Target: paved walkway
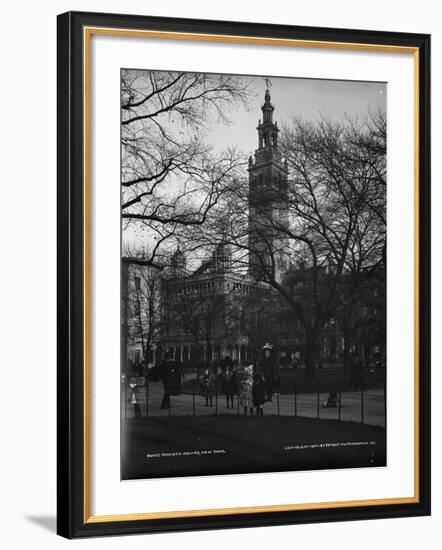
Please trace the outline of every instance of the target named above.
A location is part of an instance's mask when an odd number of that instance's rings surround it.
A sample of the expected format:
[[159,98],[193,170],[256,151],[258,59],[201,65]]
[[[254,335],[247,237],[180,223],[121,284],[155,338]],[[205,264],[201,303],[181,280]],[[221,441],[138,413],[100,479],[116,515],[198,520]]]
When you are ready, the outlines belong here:
[[[327,392],[319,393],[319,406],[318,406],[318,393],[297,394],[296,400],[294,394],[287,394],[273,397],[273,401],[263,405],[264,415],[297,416],[327,419],[340,419],[344,421],[364,422],[365,424],[385,427],[384,396],[383,389],[364,390],[362,403],[361,392],[343,392],[340,412],[338,408],[325,408],[321,406],[327,400]],[[238,399],[236,395],[233,408],[226,408],[225,395],[213,397],[213,407],[206,407],[204,398],[198,395],[186,394],[171,397],[171,410],[165,410],[160,407],[163,394],[163,383],[149,383],[148,408],[148,416],[170,416],[207,415],[234,415],[243,414],[242,407],[238,406]],[[132,406],[123,395],[122,401],[123,413],[127,418],[132,418],[134,415]],[[142,416],[146,416],[146,403],[141,401],[140,406]]]

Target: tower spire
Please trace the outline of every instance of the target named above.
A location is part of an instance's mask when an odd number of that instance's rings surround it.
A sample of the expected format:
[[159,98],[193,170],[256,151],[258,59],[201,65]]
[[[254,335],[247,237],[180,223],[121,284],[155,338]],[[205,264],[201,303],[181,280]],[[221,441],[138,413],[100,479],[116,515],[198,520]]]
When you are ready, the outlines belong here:
[[272,105],[269,87],[269,83],[267,81],[267,86],[264,98],[264,103],[261,108],[263,115],[263,121],[260,120],[257,128],[258,132],[259,150],[276,151],[278,144],[277,142],[279,129],[277,125],[273,120],[273,116],[274,106]]
[[270,88],[271,84],[266,78],[266,88],[262,107],[263,121],[259,120],[257,128],[258,134],[258,147],[255,151],[254,158],[250,157],[248,166],[249,182],[249,273],[258,280],[268,280],[269,275],[280,283],[287,266],[286,256],[282,252],[285,248],[284,240],[274,233],[271,229],[267,230],[263,225],[262,219],[275,220],[284,226],[288,225],[287,190],[288,167],[284,163],[278,145],[278,138],[279,128],[273,120],[274,107],[271,102]]
[[273,114],[274,108],[271,102],[271,98],[269,89],[267,86],[266,90],[264,100],[265,98],[265,101],[262,107],[263,117],[263,123],[268,123],[273,124]]

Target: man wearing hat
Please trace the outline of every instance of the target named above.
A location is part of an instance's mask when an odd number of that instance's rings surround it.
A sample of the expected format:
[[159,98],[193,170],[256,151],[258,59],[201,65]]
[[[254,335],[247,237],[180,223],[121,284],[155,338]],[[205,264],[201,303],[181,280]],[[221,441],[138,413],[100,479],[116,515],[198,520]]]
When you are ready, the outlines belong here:
[[270,343],[266,343],[263,347],[263,358],[261,368],[263,374],[265,386],[266,396],[266,401],[272,401],[272,397],[274,392],[279,390],[280,383],[279,378],[278,366],[274,357],[273,352],[273,347]]

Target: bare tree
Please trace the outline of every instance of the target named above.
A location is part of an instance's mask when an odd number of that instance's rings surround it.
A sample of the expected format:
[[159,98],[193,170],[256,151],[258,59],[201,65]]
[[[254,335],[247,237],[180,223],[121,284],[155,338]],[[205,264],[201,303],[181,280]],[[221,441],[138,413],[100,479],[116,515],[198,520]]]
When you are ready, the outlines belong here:
[[[256,276],[279,293],[302,324],[305,336],[306,375],[313,376],[315,369],[315,355],[318,349],[318,339],[324,326],[335,314],[342,300],[353,297],[352,303],[358,304],[357,293],[374,274],[385,273],[385,173],[385,131],[384,116],[380,113],[362,122],[347,120],[341,123],[324,120],[314,124],[293,119],[291,126],[284,128],[281,142],[289,173],[288,185],[280,187],[276,185],[254,188],[253,227],[250,223],[250,190],[245,180],[238,181],[236,186],[211,213],[211,231],[194,228],[193,232],[199,231],[199,242],[217,239],[221,225],[229,234],[231,243],[240,253],[236,255],[238,265],[249,266],[251,254],[255,263],[254,272]],[[285,277],[278,277],[281,261],[285,267]]]
[[[372,114],[362,121],[345,119],[341,122],[324,120],[314,123],[294,119],[281,133],[280,150],[286,159],[285,170],[289,172],[288,182],[265,187],[258,184],[253,191],[253,205],[241,155],[231,149],[215,157],[205,139],[205,129],[217,117],[220,122],[228,122],[228,107],[247,101],[248,87],[240,78],[186,73],[123,71],[122,78],[122,217],[125,231],[140,234],[152,244],[149,256],[140,260],[140,264],[161,265],[161,254],[169,252],[168,242],[177,242],[191,255],[200,255],[225,241],[234,249],[233,268],[239,272],[251,274],[251,261],[256,263],[252,273],[258,282],[275,290],[304,328],[306,375],[314,375],[319,335],[329,320],[343,311],[342,303],[355,308],[350,315],[356,316],[364,286],[374,274],[385,273],[386,125],[383,112]],[[195,344],[213,339],[212,320],[215,311],[202,299],[197,308],[186,295],[190,308],[180,307],[176,320],[188,312],[187,331],[195,324]],[[199,307],[206,307],[206,315]]]
[[350,359],[350,348],[356,349],[368,362],[370,358],[367,354],[367,349],[373,342],[384,347],[386,342],[386,288],[385,271],[381,269],[376,272],[362,278],[356,283],[350,274],[341,286],[340,299],[335,313],[335,317],[344,338],[343,356],[344,366],[344,372],[349,373],[351,368]]
[[299,285],[285,286],[285,291],[290,287],[289,300],[304,326],[306,343],[306,372],[311,375],[314,371],[314,355],[321,329],[335,314],[337,309],[344,300],[353,305],[353,314],[358,303],[361,289],[374,274],[384,270],[385,246],[386,238],[385,211],[386,135],[380,130],[385,130],[384,118],[380,112],[376,119],[371,118],[361,123],[349,120],[339,123],[323,120],[317,124],[294,121],[292,128],[285,128],[282,143],[284,153],[291,169],[292,183],[289,188],[288,200],[292,225],[288,230],[281,228],[291,241],[299,240],[305,260],[305,267],[300,281],[303,288],[299,290]]
[[249,84],[240,77],[179,72],[123,70],[121,75],[122,145],[122,164],[121,177],[122,195],[121,206],[123,230],[141,235],[152,243],[149,257],[145,258],[145,263],[154,264],[158,262],[162,246],[190,226],[204,224],[208,214],[232,182],[242,161],[237,152],[232,149],[216,155],[208,144],[205,131],[209,122],[229,123],[228,113],[231,109],[246,102],[249,95]]

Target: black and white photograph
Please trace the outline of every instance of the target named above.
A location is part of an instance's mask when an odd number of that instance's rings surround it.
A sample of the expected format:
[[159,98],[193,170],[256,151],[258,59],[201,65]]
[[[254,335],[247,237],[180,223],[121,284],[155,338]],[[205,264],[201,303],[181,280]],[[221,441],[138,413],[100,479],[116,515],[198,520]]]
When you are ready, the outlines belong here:
[[121,69],[121,479],[129,479],[345,468],[386,466],[386,305],[387,83],[333,80]]
[[34,2],[25,0],[3,4],[2,169],[3,183],[2,240],[2,419],[1,546],[8,550],[64,550],[77,539],[80,550],[124,549],[267,550],[281,546],[317,550],[430,549],[442,535],[442,401],[437,393],[442,386],[442,351],[437,338],[442,331],[442,171],[442,104],[442,4],[426,1],[400,5],[374,0],[364,9],[348,0],[301,2],[166,0],[157,3],[132,0]]

